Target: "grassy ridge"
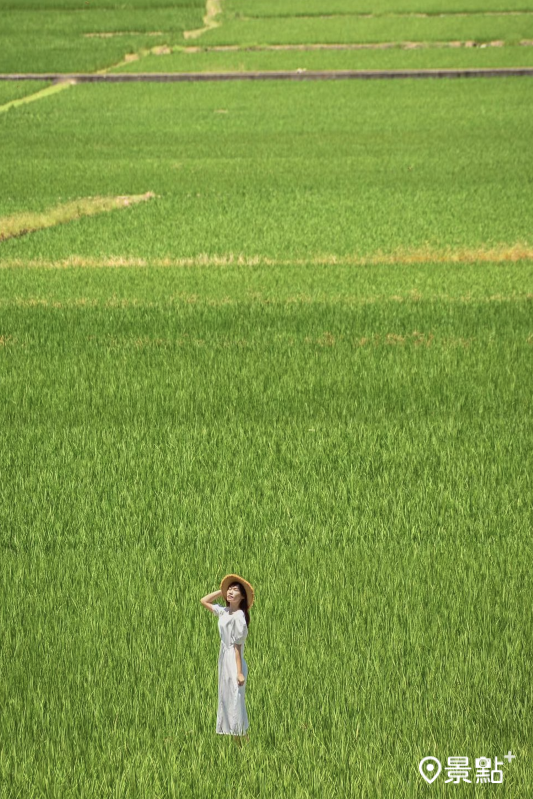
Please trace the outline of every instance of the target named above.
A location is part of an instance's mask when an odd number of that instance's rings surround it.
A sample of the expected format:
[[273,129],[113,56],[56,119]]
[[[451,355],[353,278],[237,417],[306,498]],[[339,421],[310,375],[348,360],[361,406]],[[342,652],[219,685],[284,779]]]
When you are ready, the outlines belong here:
[[[298,258],[326,254],[369,254],[421,247],[488,247],[500,244],[531,243],[531,210],[529,177],[532,171],[529,110],[533,85],[528,79],[472,80],[461,82],[336,83],[128,86],[75,86],[38,104],[22,107],[0,118],[3,158],[0,162],[0,180],[11,188],[0,199],[2,215],[24,210],[39,212],[76,197],[155,193],[159,196],[144,207],[115,212],[2,243],[1,258],[67,258],[71,255],[173,257],[228,253]],[[32,159],[23,155],[31,147]],[[32,131],[38,125],[38,141]]]
[[[504,770],[503,796],[516,796],[527,781],[531,734],[530,597],[531,385],[531,264],[513,266],[249,269],[1,270],[1,422],[0,483],[2,671],[2,778],[16,790],[66,796],[112,795],[213,795],[227,779],[237,791],[263,797],[278,796],[281,783],[295,796],[322,796],[329,785],[339,794],[423,796],[416,763],[427,754],[503,755],[511,746],[518,759]],[[217,637],[215,625],[197,601],[233,568],[248,575],[258,590],[246,652],[250,672],[247,700],[253,741],[238,761],[215,736]],[[446,796],[443,777],[433,793]]]
[[0,106],[6,104],[11,101],[24,97],[45,88],[49,85],[48,82],[42,81],[9,81],[9,82],[0,82]]

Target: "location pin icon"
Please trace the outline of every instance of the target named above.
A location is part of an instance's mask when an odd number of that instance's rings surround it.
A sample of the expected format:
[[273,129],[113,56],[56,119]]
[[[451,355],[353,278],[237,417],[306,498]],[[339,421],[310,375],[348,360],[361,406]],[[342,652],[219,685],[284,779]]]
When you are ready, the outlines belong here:
[[419,764],[419,770],[423,778],[430,784],[438,777],[442,769],[441,763],[436,757],[429,756],[422,759]]

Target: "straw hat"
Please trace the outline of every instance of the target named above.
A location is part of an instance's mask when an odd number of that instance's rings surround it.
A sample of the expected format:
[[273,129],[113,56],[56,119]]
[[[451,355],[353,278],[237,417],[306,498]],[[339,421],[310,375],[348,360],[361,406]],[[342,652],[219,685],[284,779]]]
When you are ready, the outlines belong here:
[[239,582],[244,586],[248,603],[248,608],[251,608],[254,601],[254,590],[250,583],[238,575],[234,574],[227,574],[221,582],[220,589],[223,597],[227,602],[227,590],[232,583]]

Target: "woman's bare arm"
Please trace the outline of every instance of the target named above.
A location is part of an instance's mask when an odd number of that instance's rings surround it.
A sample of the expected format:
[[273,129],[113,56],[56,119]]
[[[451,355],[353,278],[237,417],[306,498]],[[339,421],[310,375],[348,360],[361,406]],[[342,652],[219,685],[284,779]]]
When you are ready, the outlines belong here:
[[242,669],[241,650],[242,644],[234,644],[237,672],[237,680],[239,685],[244,684],[244,676],[242,673]]
[[205,596],[200,600],[201,604],[213,613],[215,613],[215,611],[211,604],[213,601],[215,599],[222,596],[221,589],[211,593]]

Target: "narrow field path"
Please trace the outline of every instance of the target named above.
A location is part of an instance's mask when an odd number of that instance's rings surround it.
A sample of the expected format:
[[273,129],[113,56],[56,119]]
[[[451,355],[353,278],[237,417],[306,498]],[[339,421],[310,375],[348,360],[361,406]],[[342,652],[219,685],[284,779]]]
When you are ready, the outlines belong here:
[[72,84],[101,82],[114,83],[146,82],[150,83],[169,82],[187,82],[275,80],[334,80],[359,79],[364,80],[377,79],[441,78],[495,77],[533,77],[533,67],[514,68],[431,69],[405,70],[316,70],[233,72],[193,73],[115,73],[109,74],[73,73],[20,73],[0,74],[0,81],[38,80],[59,83],[68,81]]
[[[288,52],[343,51],[402,49],[411,50],[415,49],[470,48],[504,47],[509,46],[504,40],[484,41],[467,40],[433,41],[404,41],[377,42],[373,43],[360,42],[336,44],[328,43],[293,44],[251,45],[217,45],[204,47],[200,46],[174,47],[172,52],[190,54],[268,52]],[[518,46],[533,47],[533,40],[521,40]]]
[[[49,96],[65,89],[72,85],[74,81],[62,80],[60,81],[55,81],[49,86],[34,93],[21,98],[12,100],[0,105],[0,114],[6,112],[12,108],[20,106]],[[1,239],[1,232],[0,234],[0,241]]]
[[221,14],[221,0],[207,0],[206,5],[206,12],[203,19],[204,27],[199,29],[194,30],[184,31],[183,35],[185,39],[193,39],[197,38],[213,28],[219,27],[221,23],[214,18]]

